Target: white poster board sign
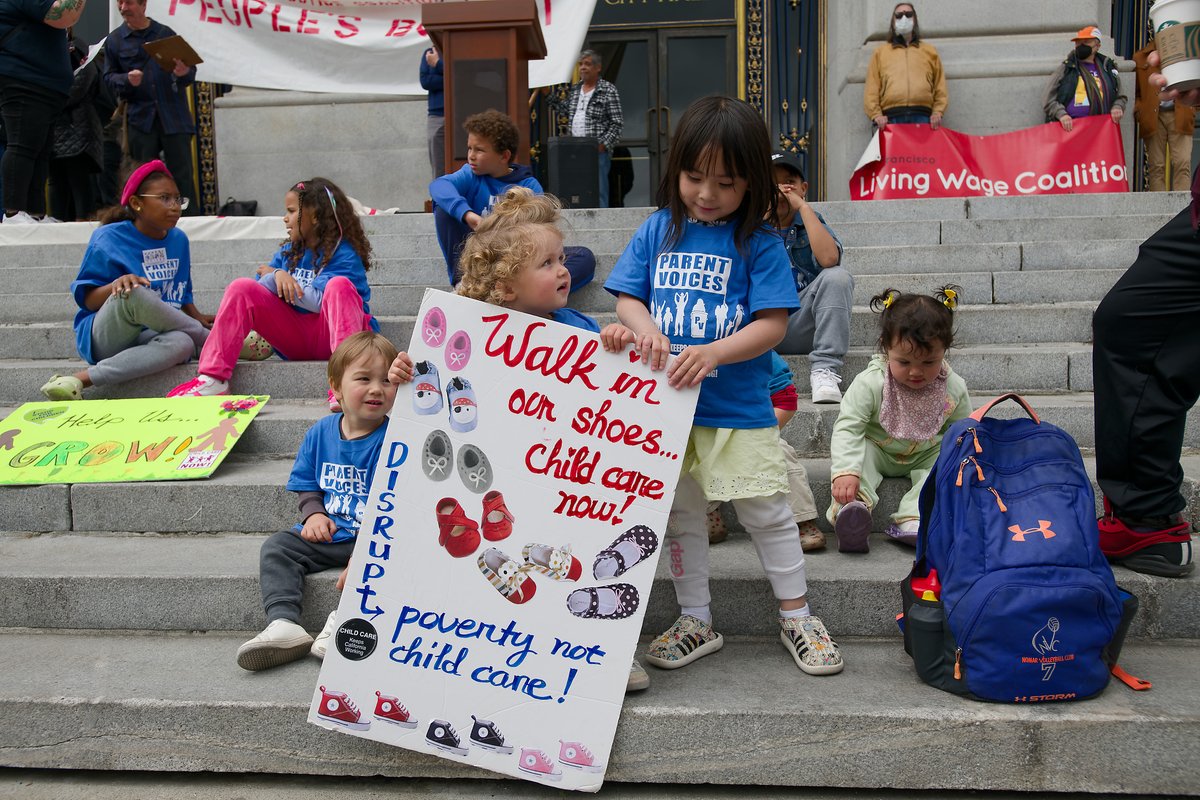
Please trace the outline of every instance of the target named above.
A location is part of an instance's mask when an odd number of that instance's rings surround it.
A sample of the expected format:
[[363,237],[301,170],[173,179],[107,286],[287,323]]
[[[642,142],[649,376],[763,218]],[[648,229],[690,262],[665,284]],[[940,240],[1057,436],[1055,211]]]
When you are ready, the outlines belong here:
[[409,352],[418,368],[414,382],[400,387],[339,607],[337,631],[328,649],[308,717],[313,724],[521,778],[569,789],[596,791],[602,784],[698,393],[673,390],[630,352],[606,354],[596,334],[434,290],[427,290]]

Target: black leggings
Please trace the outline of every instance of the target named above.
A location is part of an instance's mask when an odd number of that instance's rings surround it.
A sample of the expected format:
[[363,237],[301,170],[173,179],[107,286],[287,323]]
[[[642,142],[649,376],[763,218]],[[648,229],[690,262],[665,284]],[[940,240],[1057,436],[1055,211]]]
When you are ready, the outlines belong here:
[[8,212],[25,211],[36,216],[45,214],[45,191],[52,141],[51,133],[53,122],[66,103],[67,96],[37,85],[16,80],[7,76],[0,76],[0,113],[3,119],[8,146],[0,163],[0,182],[3,186],[3,207]]

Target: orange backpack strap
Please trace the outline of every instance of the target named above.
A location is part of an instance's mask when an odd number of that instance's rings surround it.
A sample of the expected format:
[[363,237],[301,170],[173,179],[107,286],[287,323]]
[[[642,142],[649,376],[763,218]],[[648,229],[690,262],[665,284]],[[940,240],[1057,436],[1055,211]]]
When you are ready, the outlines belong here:
[[1151,689],[1153,685],[1149,681],[1139,678],[1128,673],[1122,668],[1118,664],[1114,664],[1111,669],[1112,675],[1130,688],[1136,691],[1143,691]]
[[977,421],[981,421],[986,414],[995,406],[1007,400],[1012,400],[1018,403],[1025,411],[1034,422],[1040,424],[1040,420],[1037,414],[1024,398],[1015,393],[1007,393],[993,399],[973,412],[969,417]]

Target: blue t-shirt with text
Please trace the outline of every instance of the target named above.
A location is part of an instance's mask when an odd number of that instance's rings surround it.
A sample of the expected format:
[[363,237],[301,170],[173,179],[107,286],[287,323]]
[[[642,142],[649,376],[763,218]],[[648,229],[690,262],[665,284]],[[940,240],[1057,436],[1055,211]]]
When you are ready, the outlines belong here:
[[[334,277],[345,277],[353,284],[362,300],[364,314],[370,314],[369,302],[371,294],[365,267],[360,257],[349,243],[341,241],[330,258],[317,272],[314,267],[317,252],[306,248],[291,274],[303,291],[301,301],[294,306],[299,312],[318,313],[326,284]],[[285,244],[274,255],[269,266],[273,269],[287,270],[287,254],[290,246]],[[268,285],[274,293],[274,272],[269,272],[259,278],[259,282]],[[377,333],[380,329],[378,323],[372,316],[371,329]]]
[[[295,492],[321,492],[327,516],[338,526],[332,541],[345,541],[355,537],[362,520],[374,471],[386,436],[387,420],[367,436],[351,440],[342,439],[340,426],[343,414],[325,416],[308,430],[298,452],[285,489]],[[298,533],[303,529],[303,522],[295,524],[293,530]]]
[[[668,251],[663,250],[670,221],[669,211],[660,209],[642,224],[619,259],[604,287],[613,294],[626,293],[645,302],[660,330],[670,338],[674,354],[687,346],[705,344],[729,336],[751,322],[755,313],[770,309],[796,309],[798,301],[790,262],[781,237],[765,226],[755,233],[740,253],[734,241],[735,224],[713,225],[686,221],[682,239]],[[750,360],[720,366],[703,381],[693,423],[702,426],[742,429],[773,427],[776,423],[767,388],[772,369],[769,350]]]

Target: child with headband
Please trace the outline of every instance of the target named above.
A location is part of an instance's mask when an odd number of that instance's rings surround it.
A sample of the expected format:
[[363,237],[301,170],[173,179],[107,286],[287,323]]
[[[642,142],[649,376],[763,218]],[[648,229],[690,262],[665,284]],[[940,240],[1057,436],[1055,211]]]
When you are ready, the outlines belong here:
[[[347,196],[334,183],[322,177],[296,183],[286,192],[284,221],[289,237],[268,265],[259,266],[256,278],[237,278],[226,288],[210,337],[201,354],[197,377],[173,389],[167,397],[226,394],[244,339],[253,329],[283,357],[290,360],[327,360],[345,338],[357,332],[380,329],[369,310],[370,290],[365,273],[370,269],[371,246]],[[328,396],[331,411],[340,411],[332,390]]]
[[953,342],[953,314],[960,288],[946,285],[933,296],[901,293],[889,288],[871,299],[871,307],[880,313],[879,353],[846,391],[831,440],[832,502],[827,514],[836,531],[840,552],[868,552],[872,509],[878,501],[877,489],[883,477],[911,477],[912,489],[903,497],[884,534],[894,540],[915,546],[919,524],[919,496],[926,478],[938,458],[942,436],[952,423],[971,414],[972,408],[966,384],[943,359]]

